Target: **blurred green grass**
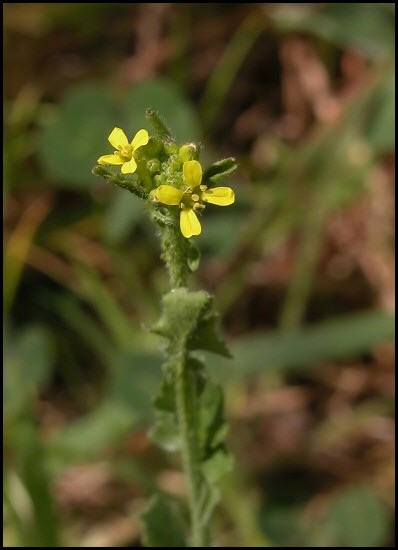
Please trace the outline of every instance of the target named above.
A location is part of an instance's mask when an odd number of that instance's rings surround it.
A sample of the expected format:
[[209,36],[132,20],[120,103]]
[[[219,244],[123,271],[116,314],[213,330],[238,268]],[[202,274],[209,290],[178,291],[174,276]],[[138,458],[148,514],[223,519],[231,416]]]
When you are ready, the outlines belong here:
[[[179,140],[203,140],[205,160],[234,154],[241,166],[231,184],[237,192],[237,208],[206,212],[203,234],[198,240],[203,262],[190,284],[214,290],[234,359],[230,364],[208,357],[213,372],[225,385],[231,444],[237,457],[236,474],[225,481],[225,498],[216,519],[215,534],[221,546],[391,546],[392,529],[391,444],[392,398],[388,382],[392,367],[388,344],[393,341],[394,317],[381,301],[384,265],[393,272],[391,229],[362,225],[337,255],[343,262],[343,275],[332,278],[326,266],[338,245],[330,238],[330,221],[355,217],[356,208],[370,216],[372,201],[393,199],[379,182],[378,173],[388,178],[394,147],[394,4],[236,5],[228,17],[221,4],[181,5],[172,16],[158,4],[22,4],[5,6],[4,214],[5,232],[4,265],[4,546],[46,546],[85,545],[90,529],[98,529],[104,517],[112,519],[112,484],[126,488],[116,510],[133,523],[138,509],[158,485],[179,495],[179,479],[166,483],[167,475],[179,468],[174,459],[153,448],[144,435],[152,420],[150,401],[160,380],[159,340],[144,329],[158,318],[160,297],[167,287],[154,229],[136,198],[109,187],[90,174],[97,157],[106,151],[108,133],[115,124],[133,130],[143,126],[146,107],[159,109]],[[310,95],[297,105],[284,95],[296,77],[307,78],[306,64],[283,60],[290,43],[292,59],[304,44],[311,48],[311,59],[329,87],[327,93],[341,109],[338,118],[318,116]],[[56,483],[77,464],[96,465],[99,461],[110,465],[109,479],[92,490],[105,493],[101,510],[62,494]],[[283,390],[313,396],[297,412],[306,418],[301,439],[285,450],[282,433],[288,438],[295,419],[281,419],[265,405]],[[122,542],[109,536],[114,545],[139,544],[139,530]],[[208,51],[199,37],[207,27],[212,50]],[[293,137],[282,128],[292,128],[299,121],[304,129]],[[256,396],[259,391],[259,411],[245,416]],[[153,59],[144,57],[142,43],[154,47]],[[281,431],[280,439],[267,440],[266,429]],[[281,465],[275,476],[272,454]],[[302,469],[297,482],[291,482],[297,468]],[[270,58],[278,73],[266,68]],[[172,44],[162,58],[165,43]]]

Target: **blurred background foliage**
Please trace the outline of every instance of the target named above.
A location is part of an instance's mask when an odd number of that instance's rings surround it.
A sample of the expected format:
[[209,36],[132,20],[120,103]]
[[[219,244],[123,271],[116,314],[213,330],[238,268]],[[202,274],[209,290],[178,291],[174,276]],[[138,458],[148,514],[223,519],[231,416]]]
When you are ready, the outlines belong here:
[[393,547],[393,376],[394,242],[393,217],[394,123],[394,4],[250,4],[8,3],[4,5],[4,293],[4,546],[142,546],[138,515],[156,488],[183,499],[185,488],[177,460],[154,447],[146,435],[152,419],[150,400],[160,380],[159,340],[144,329],[158,318],[160,295],[168,288],[155,231],[141,203],[132,195],[110,187],[90,173],[98,156],[107,152],[107,135],[116,124],[131,134],[145,125],[144,112],[148,106],[160,110],[179,140],[201,140],[204,164],[223,156],[236,156],[241,167],[231,183],[238,197],[234,208],[206,210],[203,233],[198,239],[203,261],[190,286],[214,291],[223,326],[234,357],[233,362],[208,356],[213,375],[224,384],[229,431],[229,444],[236,457],[235,471],[223,484],[223,500],[214,520],[215,541],[222,546]]

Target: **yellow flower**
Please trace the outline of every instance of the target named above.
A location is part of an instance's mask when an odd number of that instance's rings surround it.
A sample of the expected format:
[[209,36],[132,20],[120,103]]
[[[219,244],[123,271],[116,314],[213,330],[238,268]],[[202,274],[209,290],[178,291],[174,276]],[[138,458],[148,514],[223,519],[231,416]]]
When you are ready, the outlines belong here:
[[135,173],[137,166],[134,156],[134,153],[138,148],[147,144],[149,140],[148,132],[144,129],[138,131],[131,142],[130,144],[125,134],[120,128],[115,127],[112,131],[108,138],[108,140],[112,146],[116,149],[114,154],[101,156],[97,162],[101,164],[122,165],[121,170],[122,174]]
[[204,202],[210,203],[220,206],[227,206],[232,204],[235,199],[234,191],[228,187],[217,187],[209,190],[206,185],[201,185],[202,177],[202,168],[199,162],[195,160],[190,160],[183,163],[183,177],[186,188],[181,190],[169,185],[160,185],[155,191],[155,198],[157,201],[170,206],[180,206],[181,210],[180,217],[180,228],[184,237],[188,238],[201,233],[201,225],[196,213],[205,208]]

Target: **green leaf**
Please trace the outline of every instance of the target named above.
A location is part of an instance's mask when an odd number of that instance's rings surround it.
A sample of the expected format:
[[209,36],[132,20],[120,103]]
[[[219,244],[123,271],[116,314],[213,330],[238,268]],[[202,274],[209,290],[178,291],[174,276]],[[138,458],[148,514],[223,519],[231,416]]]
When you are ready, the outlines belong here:
[[211,456],[212,450],[219,446],[224,441],[227,429],[227,426],[224,420],[223,414],[224,406],[224,402],[222,390],[219,386],[208,380],[200,397],[199,424],[199,442],[203,460]]
[[[51,478],[48,467],[48,456],[42,442],[42,438],[38,427],[32,419],[25,417],[17,426],[14,436],[14,452],[16,468],[20,475],[24,488],[29,495],[33,510],[33,521],[24,521],[23,538],[23,546],[36,547],[59,547],[63,545],[60,539],[61,532],[51,488]],[[14,501],[18,502],[19,497],[15,494]]]
[[152,331],[169,339],[171,343],[179,348],[185,349],[185,344],[195,329],[199,320],[211,303],[212,299],[210,295],[204,291],[190,292],[185,288],[178,288],[165,295],[162,300],[163,308],[161,319]]
[[363,353],[368,353],[378,344],[393,341],[395,329],[394,323],[395,317],[391,314],[376,310],[359,313],[325,321],[295,329],[272,331],[240,338],[232,347],[234,361],[227,364],[217,359],[217,363],[209,356],[209,364],[218,369],[228,368],[240,376],[250,376],[254,374],[283,369],[288,370],[311,367],[322,361],[337,361],[351,358]]
[[229,357],[229,353],[219,333],[217,323],[217,316],[212,310],[212,296],[204,291],[190,292],[185,288],[178,288],[163,297],[163,312],[159,323],[153,328],[153,332],[162,335],[170,340],[170,350],[174,353],[178,350],[184,350],[188,349],[195,350],[201,349]]
[[156,411],[156,418],[155,423],[149,432],[150,439],[169,452],[173,452],[179,449],[181,444],[179,431],[174,388],[171,377],[166,374],[162,382],[158,393],[152,401]]
[[174,387],[169,377],[165,376],[163,380],[160,388],[158,393],[153,400],[153,404],[156,409],[163,412],[175,412],[176,408],[176,404]]
[[61,468],[69,461],[96,459],[103,450],[120,442],[137,424],[136,419],[127,407],[117,402],[107,401],[80,419],[68,425],[57,433],[48,442],[48,450],[54,463],[54,467]]
[[192,350],[199,350],[199,349],[211,352],[228,358],[232,357],[220,333],[219,326],[219,317],[217,313],[210,311],[204,313],[198,324],[197,328],[192,334],[188,342],[188,348]]
[[83,188],[98,182],[91,172],[93,166],[101,155],[112,153],[112,149],[107,140],[108,135],[114,126],[117,116],[117,102],[105,87],[97,83],[86,83],[73,87],[65,94],[53,119],[49,121],[47,125],[42,128],[39,143],[39,158],[45,171],[58,184],[78,188]]
[[47,330],[39,326],[31,326],[21,336],[17,345],[17,352],[21,366],[21,382],[28,387],[33,387],[37,390],[45,383],[49,376],[52,363],[54,359],[54,349],[50,334]]
[[199,441],[201,455],[201,468],[204,475],[210,486],[220,479],[222,476],[232,469],[233,463],[233,458],[225,449],[224,443],[228,427],[224,419],[224,402],[222,390],[219,386],[208,380],[199,399],[198,429]]
[[181,446],[181,440],[178,425],[178,420],[175,414],[163,412],[165,413],[158,412],[156,415],[156,420],[154,425],[151,429],[148,434],[151,440],[167,451],[172,452],[179,450]]
[[235,172],[238,166],[236,162],[235,158],[230,157],[230,158],[223,159],[214,163],[205,170],[203,178],[203,183],[209,183],[212,185],[216,184],[231,175]]
[[201,465],[201,469],[204,475],[210,486],[216,482],[227,473],[233,469],[234,462],[233,458],[224,448],[220,448],[217,452],[213,453],[211,457],[203,462]]
[[330,505],[325,522],[325,523],[334,534],[336,546],[363,547],[380,547],[385,545],[389,532],[390,528],[387,509],[377,496],[372,488],[364,486],[356,486],[348,489],[337,495]]
[[177,513],[176,508],[170,500],[163,496],[157,496],[151,499],[146,509],[141,515],[141,519],[143,527],[143,538],[145,546],[150,547],[187,547],[180,519]]
[[[153,401],[156,413],[156,420],[154,426],[149,432],[149,437],[167,451],[172,452],[180,449],[181,443],[178,421],[175,394],[175,386],[173,382],[175,374],[172,370],[172,365],[166,364],[167,369],[165,375],[158,392]],[[190,373],[190,377],[193,385],[197,387],[197,394],[203,389],[199,385],[203,384],[201,370],[202,366],[201,362],[193,358],[187,358],[187,367]]]
[[41,326],[31,326],[19,334],[9,342],[5,340],[4,387],[4,409],[7,416],[12,416],[17,414],[25,407],[29,405],[38,392],[48,380],[54,360],[54,348],[49,333]]

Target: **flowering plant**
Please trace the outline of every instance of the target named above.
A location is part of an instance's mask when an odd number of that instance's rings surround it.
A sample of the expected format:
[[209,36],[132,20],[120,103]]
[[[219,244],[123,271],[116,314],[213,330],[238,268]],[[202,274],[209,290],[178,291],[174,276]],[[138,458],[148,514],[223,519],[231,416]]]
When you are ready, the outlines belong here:
[[198,349],[231,357],[218,328],[218,319],[213,307],[213,297],[205,291],[190,292],[187,287],[187,275],[199,265],[199,250],[191,239],[201,233],[200,218],[207,204],[227,207],[235,201],[235,194],[231,188],[216,185],[238,168],[234,158],[227,158],[213,164],[204,171],[199,161],[199,146],[191,142],[178,146],[165,124],[153,110],[148,109],[145,115],[156,131],[151,137],[145,129],[139,130],[130,143],[121,128],[114,128],[108,138],[115,150],[113,154],[101,156],[93,172],[110,182],[135,194],[148,204],[151,217],[160,229],[162,256],[168,268],[171,289],[162,299],[163,308],[161,318],[151,330],[166,340],[165,350],[164,378],[154,402],[156,421],[150,433],[153,440],[168,451],[180,451],[186,480],[190,513],[190,533],[188,540],[173,507],[172,499],[158,495],[151,500],[142,516],[144,540],[148,546],[158,546],[153,537],[159,515],[167,519],[174,541],[166,546],[206,546],[210,545],[209,524],[213,510],[219,499],[218,479],[232,467],[232,459],[225,446],[226,426],[223,419],[223,395],[221,389],[208,376],[202,359],[197,356]]

